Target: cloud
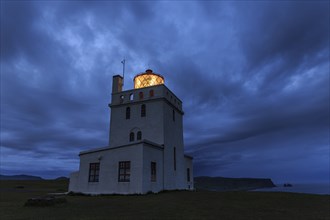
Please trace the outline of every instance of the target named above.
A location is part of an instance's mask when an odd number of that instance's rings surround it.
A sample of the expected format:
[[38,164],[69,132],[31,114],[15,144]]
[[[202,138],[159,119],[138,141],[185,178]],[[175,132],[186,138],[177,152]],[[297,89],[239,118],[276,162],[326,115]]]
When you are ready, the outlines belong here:
[[[182,100],[185,113],[184,122],[186,151],[195,157],[195,175],[256,175],[261,177],[266,174],[281,180],[280,171],[290,168],[289,174],[303,180],[299,170],[303,163],[316,163],[309,171],[309,178],[324,179],[325,170],[319,165],[328,163],[329,158],[324,157],[328,147],[329,116],[329,3],[321,1],[313,2],[108,2],[12,2],[6,1],[1,3],[1,145],[9,159],[1,163],[2,172],[22,170],[32,160],[37,160],[34,172],[46,175],[43,171],[37,171],[37,167],[50,157],[54,158],[47,166],[50,174],[52,169],[63,170],[63,174],[74,170],[78,152],[90,148],[108,145],[109,111],[107,104],[110,100],[112,75],[122,72],[121,59],[126,58],[125,89],[131,89],[133,76],[149,68],[165,76],[165,83]],[[278,168],[270,164],[258,166],[269,161],[280,161]],[[59,159],[68,167],[54,167]],[[25,158],[26,164],[16,163],[17,156],[21,162]]]

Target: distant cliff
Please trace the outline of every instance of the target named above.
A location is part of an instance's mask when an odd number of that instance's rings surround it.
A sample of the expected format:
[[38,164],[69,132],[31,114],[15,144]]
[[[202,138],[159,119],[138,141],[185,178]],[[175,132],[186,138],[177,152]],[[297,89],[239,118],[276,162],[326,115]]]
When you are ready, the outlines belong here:
[[12,176],[8,175],[0,175],[0,180],[44,180],[41,177],[28,175],[10,175]]
[[271,179],[253,178],[236,178],[214,177],[209,177],[204,176],[200,177],[195,177],[194,180],[195,187],[196,189],[207,190],[219,191],[244,190],[249,190],[262,188],[266,188],[275,187],[275,186]]

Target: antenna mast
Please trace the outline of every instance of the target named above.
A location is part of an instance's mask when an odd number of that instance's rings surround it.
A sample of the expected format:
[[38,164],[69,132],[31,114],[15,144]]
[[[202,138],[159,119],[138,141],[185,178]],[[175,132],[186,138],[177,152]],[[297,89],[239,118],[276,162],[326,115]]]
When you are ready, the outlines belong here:
[[121,62],[123,65],[123,75],[122,73],[123,77],[123,81],[122,85],[124,85],[124,81],[125,67],[125,60],[124,58]]

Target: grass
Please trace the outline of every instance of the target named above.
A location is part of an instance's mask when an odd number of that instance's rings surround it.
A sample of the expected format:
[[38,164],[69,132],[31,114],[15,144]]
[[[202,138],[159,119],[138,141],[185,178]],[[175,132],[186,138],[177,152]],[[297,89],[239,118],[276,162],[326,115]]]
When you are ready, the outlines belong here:
[[202,191],[192,192],[182,191],[166,192],[157,194],[126,196],[117,195],[113,196],[66,196],[67,203],[59,204],[48,207],[25,207],[24,204],[30,197],[43,196],[50,192],[65,192],[68,185],[68,181],[20,181],[2,180],[0,183],[0,219],[77,219],[81,220],[86,219],[291,219],[330,219],[330,195],[317,195],[271,192],[218,192]]

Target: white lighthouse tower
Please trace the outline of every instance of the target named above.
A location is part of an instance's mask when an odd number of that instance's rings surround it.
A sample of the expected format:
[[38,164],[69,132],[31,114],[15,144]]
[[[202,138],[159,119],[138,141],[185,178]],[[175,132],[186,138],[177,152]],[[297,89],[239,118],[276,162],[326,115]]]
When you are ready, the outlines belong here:
[[164,77],[149,69],[143,73],[136,75],[134,79],[134,89],[122,91],[123,79],[120,75],[113,76],[112,97],[110,105],[111,109],[109,143],[107,147],[80,152],[80,166],[79,171],[71,173],[69,191],[96,194],[107,194],[116,193],[125,194],[155,192],[164,190],[187,189],[193,189],[192,158],[184,154],[183,131],[183,113],[181,100],[164,85]]

